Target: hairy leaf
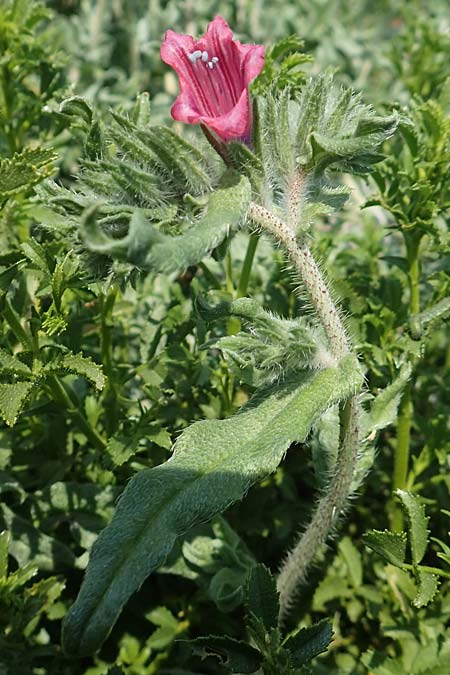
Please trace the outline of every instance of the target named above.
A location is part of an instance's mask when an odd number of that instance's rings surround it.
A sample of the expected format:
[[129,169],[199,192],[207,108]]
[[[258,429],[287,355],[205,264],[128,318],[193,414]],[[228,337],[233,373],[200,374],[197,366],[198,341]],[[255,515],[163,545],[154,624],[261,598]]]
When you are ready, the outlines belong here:
[[339,367],[316,372],[259,393],[233,417],[223,420],[209,420],[196,423],[184,431],[174,446],[174,454],[168,462],[155,468],[143,471],[134,477],[124,492],[113,520],[100,536],[93,548],[85,580],[77,600],[65,620],[64,644],[68,653],[88,653],[94,651],[106,637],[125,602],[153,570],[163,563],[178,537],[198,522],[208,520],[244,495],[251,485],[275,470],[292,441],[305,440],[316,417],[335,402],[352,394],[361,384],[360,369],[354,357],[346,357]]
[[209,196],[206,211],[186,232],[177,236],[166,235],[159,231],[147,220],[142,212],[137,209],[131,217],[128,234],[122,239],[114,239],[107,236],[101,229],[95,218],[95,210],[89,210],[84,219],[84,236],[87,247],[92,251],[124,259],[143,269],[161,272],[171,272],[183,269],[198,262],[222,241],[230,231],[241,223],[246,213],[250,199],[250,186],[247,179],[229,171],[224,177],[220,187]]

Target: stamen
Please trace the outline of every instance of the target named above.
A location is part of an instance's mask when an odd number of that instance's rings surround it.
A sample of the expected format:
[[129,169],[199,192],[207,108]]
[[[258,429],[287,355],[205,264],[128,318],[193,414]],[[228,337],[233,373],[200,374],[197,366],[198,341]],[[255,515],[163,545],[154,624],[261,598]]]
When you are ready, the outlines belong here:
[[213,69],[215,64],[213,63],[215,62],[209,61],[208,64],[207,64],[210,69]]
[[219,58],[217,56],[213,56],[211,60],[213,64],[215,64],[219,62]]
[[195,51],[189,54],[188,55],[189,60],[193,63],[195,63],[199,57],[200,58],[202,56],[202,52],[199,50],[195,50]]
[[206,63],[208,60],[209,56],[207,51],[203,51],[201,55],[202,61]]

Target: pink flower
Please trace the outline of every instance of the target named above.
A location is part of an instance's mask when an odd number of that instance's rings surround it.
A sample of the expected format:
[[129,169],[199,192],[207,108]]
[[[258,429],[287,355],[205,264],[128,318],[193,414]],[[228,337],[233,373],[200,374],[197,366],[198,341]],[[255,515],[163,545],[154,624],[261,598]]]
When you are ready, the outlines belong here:
[[244,45],[233,39],[232,31],[225,20],[218,15],[208,26],[206,34],[197,41],[191,36],[168,30],[161,48],[161,58],[177,72],[180,84],[180,93],[171,110],[171,114],[174,119],[191,124],[203,124],[213,131],[224,141],[235,139],[249,141],[252,121],[248,87],[250,83],[260,72],[264,64],[264,45]]

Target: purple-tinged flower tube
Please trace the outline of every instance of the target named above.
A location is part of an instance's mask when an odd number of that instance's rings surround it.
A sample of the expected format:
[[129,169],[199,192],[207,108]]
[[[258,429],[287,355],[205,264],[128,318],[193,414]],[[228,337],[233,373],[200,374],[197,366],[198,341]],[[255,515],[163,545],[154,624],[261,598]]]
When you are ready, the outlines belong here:
[[225,142],[233,139],[248,142],[251,134],[252,118],[248,87],[250,83],[262,70],[264,63],[264,45],[245,45],[233,39],[232,31],[225,20],[218,15],[209,25],[204,36],[196,40],[191,36],[168,30],[161,48],[161,59],[174,69],[179,77],[180,93],[171,110],[172,118],[190,124],[204,124]]

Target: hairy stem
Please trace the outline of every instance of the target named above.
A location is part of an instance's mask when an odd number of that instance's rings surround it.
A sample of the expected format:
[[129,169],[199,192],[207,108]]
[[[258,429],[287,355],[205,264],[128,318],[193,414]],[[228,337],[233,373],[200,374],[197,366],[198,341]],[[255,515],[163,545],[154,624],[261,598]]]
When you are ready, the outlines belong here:
[[[359,445],[359,400],[354,396],[345,402],[340,408],[340,446],[335,468],[327,486],[319,501],[308,526],[293,549],[286,558],[279,575],[277,584],[280,595],[280,623],[283,622],[295,597],[297,587],[305,581],[307,572],[345,508],[347,500],[350,494]],[[305,241],[298,242],[293,228],[259,205],[251,203],[249,214],[254,223],[273,235],[279,243],[283,245],[296,271],[299,275],[321,322],[328,341],[330,352],[337,362],[351,352],[351,346],[337,308],[330,294],[325,281]]]
[[292,551],[288,555],[278,576],[277,584],[280,595],[280,622],[283,622],[295,597],[298,586],[305,582],[307,573],[317,554],[326,542],[330,533],[345,509],[350,492],[359,445],[359,438],[358,417],[359,405],[356,397],[352,397],[343,406],[341,412],[341,433],[342,439],[334,473],[330,480],[328,485],[318,503],[308,526]]
[[249,215],[255,224],[272,234],[285,248],[289,258],[301,278],[310,300],[318,315],[328,340],[330,351],[337,361],[351,352],[349,340],[335,304],[332,299],[325,281],[305,241],[298,242],[294,231],[286,224],[265,208],[251,202]]

